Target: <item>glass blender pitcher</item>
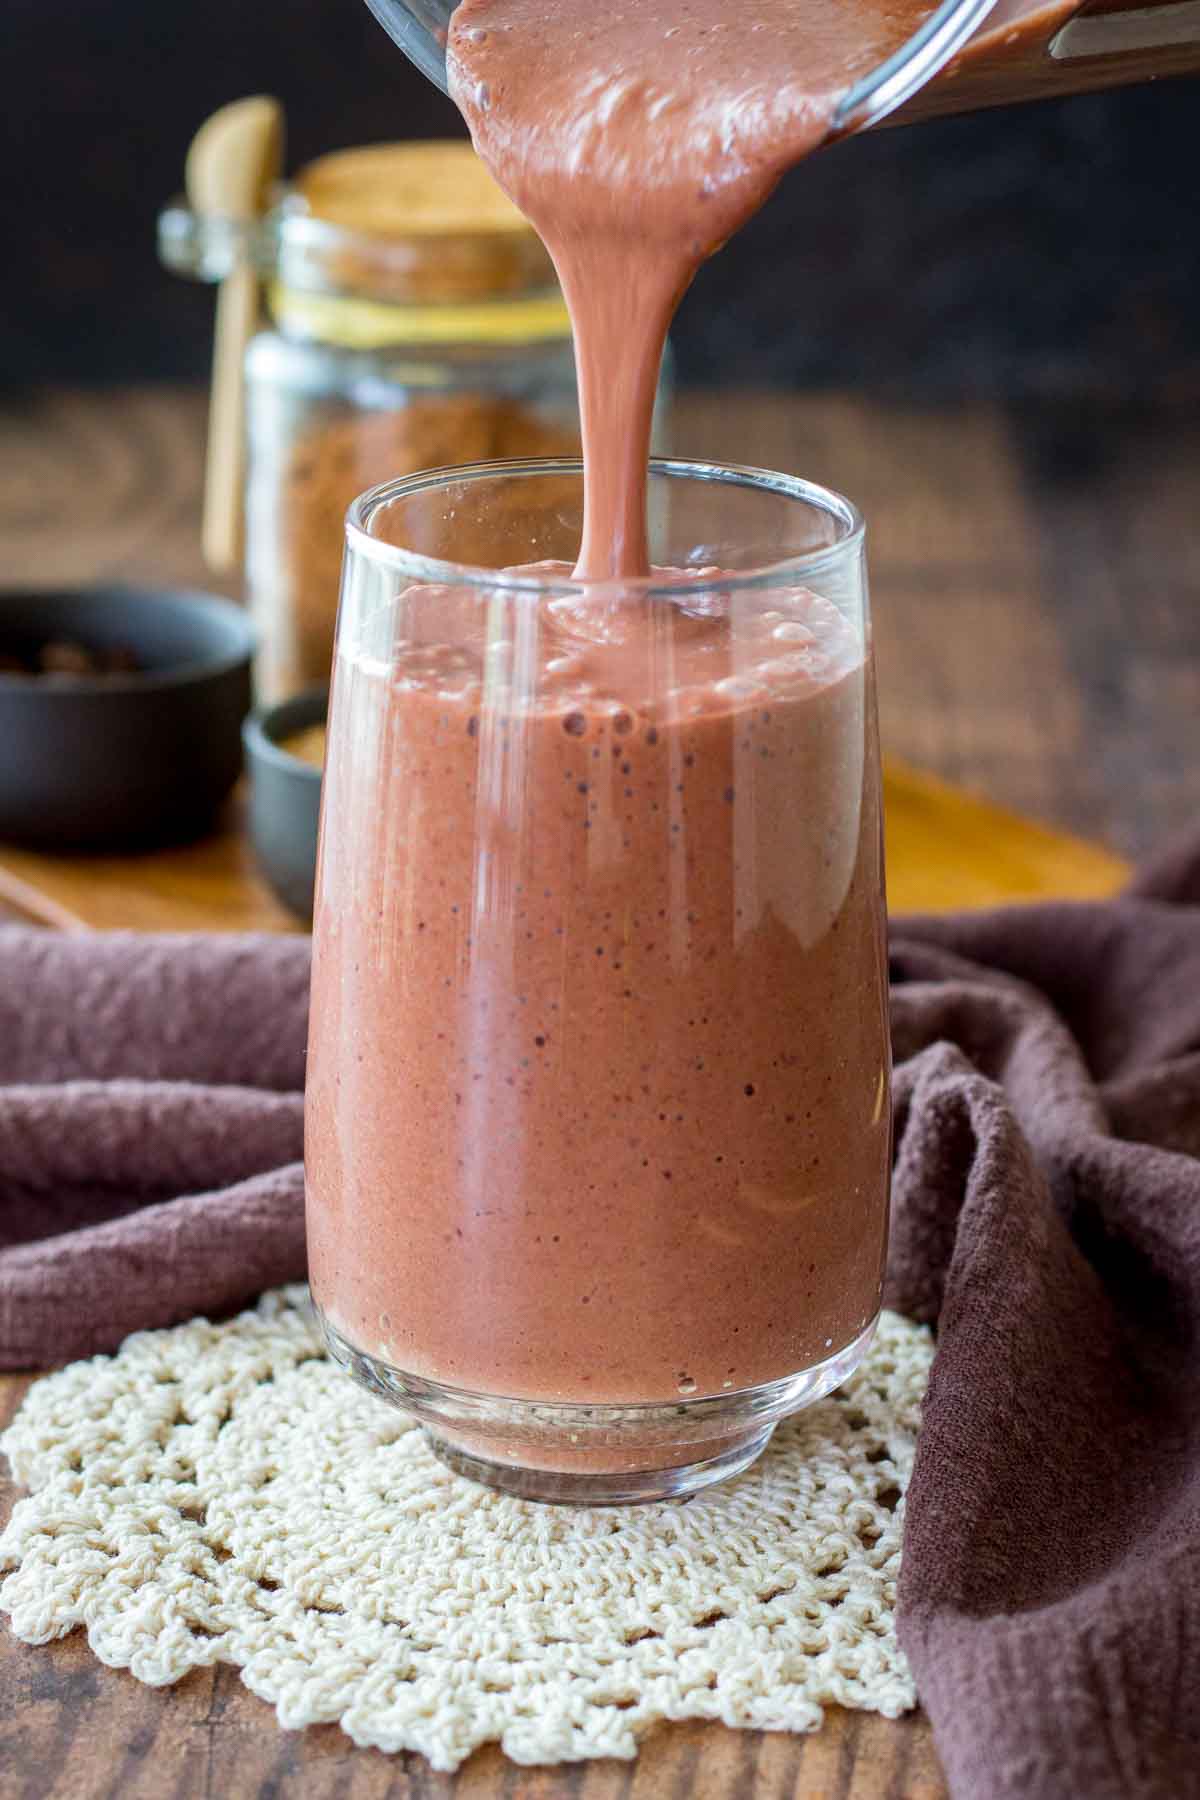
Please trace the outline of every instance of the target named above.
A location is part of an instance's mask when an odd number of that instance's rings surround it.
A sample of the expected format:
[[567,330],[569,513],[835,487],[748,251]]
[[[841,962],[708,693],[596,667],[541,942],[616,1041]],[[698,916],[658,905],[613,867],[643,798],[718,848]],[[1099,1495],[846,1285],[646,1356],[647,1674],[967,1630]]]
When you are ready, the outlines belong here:
[[[1200,0],[942,0],[902,48],[847,91],[833,120],[830,138],[867,129],[895,115],[896,123],[1032,99],[1045,98],[1200,70]],[[447,92],[446,37],[456,0],[366,0],[372,12],[404,52],[441,89]]]

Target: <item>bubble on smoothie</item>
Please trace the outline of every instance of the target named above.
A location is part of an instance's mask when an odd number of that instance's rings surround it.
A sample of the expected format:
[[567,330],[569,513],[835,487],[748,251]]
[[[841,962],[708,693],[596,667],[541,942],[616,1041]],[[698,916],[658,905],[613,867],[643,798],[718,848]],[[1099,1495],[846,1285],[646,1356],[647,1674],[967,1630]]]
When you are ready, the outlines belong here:
[[680,1374],[677,1383],[677,1391],[684,1397],[695,1393],[697,1389],[697,1381],[690,1375],[685,1372]]
[[713,684],[713,692],[723,699],[748,700],[764,697],[765,692],[762,682],[743,676],[726,677],[716,680]]
[[778,683],[789,678],[812,677],[820,673],[825,666],[824,660],[815,651],[806,651],[762,661],[755,666],[757,676],[762,684]]

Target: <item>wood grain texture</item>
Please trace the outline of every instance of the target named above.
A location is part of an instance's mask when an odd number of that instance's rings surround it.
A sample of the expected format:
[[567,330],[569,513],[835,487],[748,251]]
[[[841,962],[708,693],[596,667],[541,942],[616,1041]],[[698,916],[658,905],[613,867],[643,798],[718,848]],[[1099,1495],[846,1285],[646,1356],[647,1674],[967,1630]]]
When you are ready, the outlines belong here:
[[740,405],[717,395],[693,397],[680,407],[676,441],[680,451],[744,460],[810,475],[854,497],[867,519],[884,751],[1007,806],[1139,857],[1194,821],[1200,804],[1197,758],[1200,735],[1200,410],[1182,398],[1173,406],[1101,399],[917,409],[856,396],[758,397]]
[[[888,784],[889,880],[894,908],[984,904],[1008,897],[1109,893],[1125,872],[1120,857],[1012,815],[1014,807],[1133,852],[1185,821],[1195,809],[1195,720],[1200,714],[1200,610],[1195,607],[1200,426],[1074,415],[896,409],[849,397],[796,398],[690,399],[679,407],[676,449],[799,470],[851,492],[868,514]],[[151,1690],[97,1665],[80,1636],[34,1650],[0,1635],[0,1795],[5,1800],[431,1800],[463,1796],[537,1800],[942,1800],[945,1793],[928,1727],[920,1715],[896,1723],[834,1711],[819,1734],[802,1738],[691,1726],[658,1731],[633,1763],[522,1771],[491,1750],[476,1754],[453,1781],[433,1775],[421,1758],[356,1750],[333,1726],[286,1735],[230,1669],[195,1674],[173,1690]],[[0,525],[8,582],[54,583],[112,578],[207,585],[198,549],[204,399],[189,390],[37,397],[0,415]],[[254,875],[234,802],[220,832],[205,842],[149,858],[42,859],[4,850],[0,866],[95,926],[286,928],[290,922]],[[0,1378],[0,1419],[10,1415],[28,1382]],[[999,808],[948,787],[938,776],[975,787]],[[16,1496],[0,1483],[0,1515]]]

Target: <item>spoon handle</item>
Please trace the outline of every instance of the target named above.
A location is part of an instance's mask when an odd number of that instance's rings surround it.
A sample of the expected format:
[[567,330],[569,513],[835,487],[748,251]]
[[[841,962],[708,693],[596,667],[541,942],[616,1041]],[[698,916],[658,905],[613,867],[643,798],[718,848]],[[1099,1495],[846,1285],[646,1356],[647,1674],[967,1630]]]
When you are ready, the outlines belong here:
[[246,346],[258,320],[258,277],[250,267],[235,269],[221,284],[217,301],[203,517],[202,538],[205,559],[212,570],[223,573],[236,569],[241,561],[242,537],[244,445],[244,386],[242,370]]

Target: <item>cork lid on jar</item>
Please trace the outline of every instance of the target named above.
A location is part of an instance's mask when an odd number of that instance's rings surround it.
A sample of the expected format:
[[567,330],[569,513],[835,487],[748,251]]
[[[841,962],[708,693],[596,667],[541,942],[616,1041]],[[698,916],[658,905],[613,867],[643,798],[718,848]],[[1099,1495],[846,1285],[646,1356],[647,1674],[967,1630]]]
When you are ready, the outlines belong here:
[[375,144],[328,153],[300,169],[292,184],[312,215],[349,230],[383,238],[436,237],[481,231],[532,236],[532,228],[495,182],[468,142],[436,140],[427,142]]
[[280,277],[291,290],[335,292],[377,302],[426,307],[548,297],[561,310],[552,264],[536,233],[492,179],[467,141],[374,144],[327,154],[301,169],[293,179],[281,245]]

